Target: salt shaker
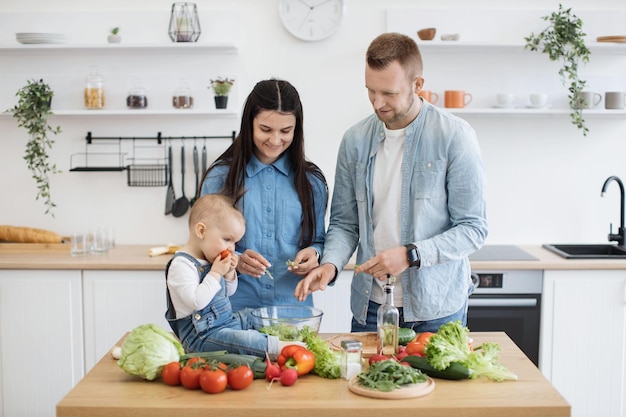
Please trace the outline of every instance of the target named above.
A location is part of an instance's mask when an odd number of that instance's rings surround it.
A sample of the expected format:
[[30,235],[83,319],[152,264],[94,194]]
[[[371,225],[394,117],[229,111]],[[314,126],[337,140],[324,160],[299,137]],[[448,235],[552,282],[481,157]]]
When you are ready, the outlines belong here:
[[345,340],[341,342],[342,353],[341,351],[341,376],[343,379],[350,380],[361,372],[362,344],[360,341],[352,340]]

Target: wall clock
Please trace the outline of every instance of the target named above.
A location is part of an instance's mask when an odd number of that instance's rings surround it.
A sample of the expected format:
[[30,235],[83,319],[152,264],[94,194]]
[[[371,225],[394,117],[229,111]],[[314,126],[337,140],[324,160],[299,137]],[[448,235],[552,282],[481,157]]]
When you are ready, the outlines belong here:
[[330,37],[338,29],[341,24],[343,16],[344,0],[279,0],[279,14],[281,21],[284,26],[291,34],[299,39],[307,41],[318,41]]

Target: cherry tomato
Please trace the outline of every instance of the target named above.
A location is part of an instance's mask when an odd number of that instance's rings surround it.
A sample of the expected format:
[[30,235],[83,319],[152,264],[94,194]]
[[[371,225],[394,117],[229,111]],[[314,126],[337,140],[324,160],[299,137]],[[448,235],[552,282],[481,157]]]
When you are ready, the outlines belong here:
[[370,356],[368,362],[370,364],[390,359],[390,357],[385,355],[378,354],[374,354]]
[[208,393],[214,394],[223,392],[226,388],[228,383],[227,375],[225,371],[218,367],[219,368],[208,368],[202,371],[199,379],[199,383],[202,390]]
[[250,367],[246,365],[241,365],[237,367],[229,369],[227,372],[228,385],[234,390],[240,390],[248,387],[252,383],[254,378],[254,374]]
[[205,358],[197,357],[193,357],[189,359],[188,359],[186,363],[184,364],[187,365],[191,366],[194,365],[195,363],[202,362],[206,362],[206,360]]
[[193,390],[200,388],[200,378],[202,373],[204,372],[202,368],[191,365],[185,365],[180,372],[180,379],[181,383],[185,388]]
[[231,252],[230,249],[225,249],[220,252],[220,258],[223,259],[224,259],[229,256]]
[[174,361],[164,366],[161,375],[163,381],[168,385],[177,386],[181,384],[180,376],[181,370],[179,361]]

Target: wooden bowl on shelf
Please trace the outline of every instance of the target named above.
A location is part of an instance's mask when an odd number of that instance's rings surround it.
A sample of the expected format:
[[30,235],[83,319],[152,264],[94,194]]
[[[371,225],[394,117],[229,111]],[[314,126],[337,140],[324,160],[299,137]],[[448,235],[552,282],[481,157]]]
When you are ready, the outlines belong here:
[[432,40],[435,36],[436,32],[436,28],[426,28],[419,30],[417,33],[418,37],[422,40]]

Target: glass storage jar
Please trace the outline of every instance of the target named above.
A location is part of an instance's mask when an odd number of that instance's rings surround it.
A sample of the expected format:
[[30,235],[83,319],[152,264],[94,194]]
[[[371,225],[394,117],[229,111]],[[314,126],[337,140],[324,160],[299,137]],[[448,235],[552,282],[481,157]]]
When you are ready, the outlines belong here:
[[132,88],[129,91],[126,102],[129,109],[143,109],[148,107],[148,101],[145,89],[142,85],[140,80],[134,80]]
[[84,90],[84,104],[87,109],[103,109],[105,106],[105,95],[103,79],[102,75],[98,71],[98,67],[94,65],[90,67],[90,71],[86,79],[86,82]]
[[191,89],[189,85],[189,81],[186,79],[181,79],[178,86],[173,95],[173,107],[179,109],[186,109],[193,108],[194,101],[191,93]]

